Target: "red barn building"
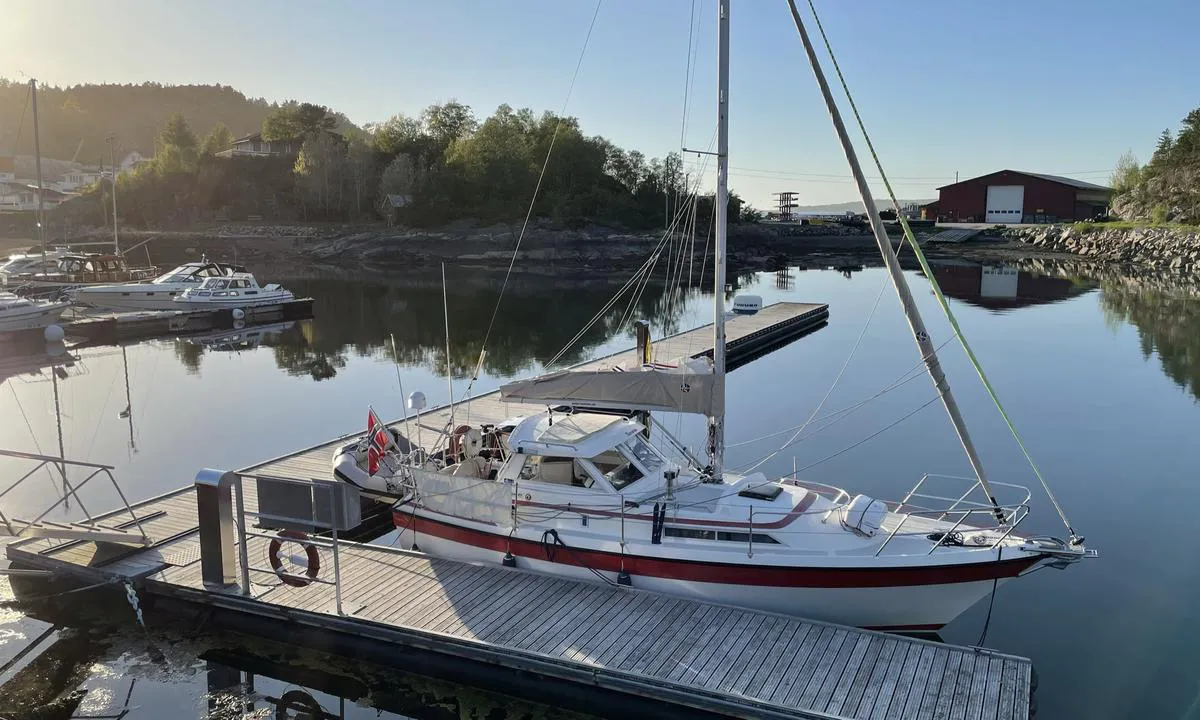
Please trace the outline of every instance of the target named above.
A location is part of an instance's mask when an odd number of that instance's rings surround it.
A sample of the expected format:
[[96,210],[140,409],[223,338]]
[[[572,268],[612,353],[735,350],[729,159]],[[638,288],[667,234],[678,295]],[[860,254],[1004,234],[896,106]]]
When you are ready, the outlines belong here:
[[946,222],[1027,223],[1073,221],[1089,219],[1106,212],[1112,193],[1111,188],[1065,177],[1009,170],[1003,170],[938,188],[939,196],[937,210],[938,218]]

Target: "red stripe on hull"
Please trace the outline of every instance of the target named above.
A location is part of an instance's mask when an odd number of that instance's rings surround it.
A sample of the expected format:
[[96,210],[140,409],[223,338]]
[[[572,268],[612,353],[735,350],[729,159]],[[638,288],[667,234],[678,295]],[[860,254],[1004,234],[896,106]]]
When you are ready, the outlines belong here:
[[394,525],[403,530],[414,529],[418,536],[422,533],[500,553],[511,552],[514,556],[614,572],[624,569],[628,574],[686,581],[754,586],[830,588],[864,588],[933,585],[983,581],[1015,577],[1039,561],[1041,556],[1027,556],[995,562],[916,567],[865,568],[802,568],[711,562],[629,555],[622,557],[619,553],[576,548],[566,548],[472,529],[399,511],[393,511]]

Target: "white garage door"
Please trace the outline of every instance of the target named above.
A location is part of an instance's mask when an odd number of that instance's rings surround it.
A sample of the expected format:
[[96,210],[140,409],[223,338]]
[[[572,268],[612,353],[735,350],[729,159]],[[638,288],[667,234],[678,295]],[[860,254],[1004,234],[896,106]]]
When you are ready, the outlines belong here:
[[1024,187],[1019,186],[988,186],[985,222],[1014,224],[1022,222]]

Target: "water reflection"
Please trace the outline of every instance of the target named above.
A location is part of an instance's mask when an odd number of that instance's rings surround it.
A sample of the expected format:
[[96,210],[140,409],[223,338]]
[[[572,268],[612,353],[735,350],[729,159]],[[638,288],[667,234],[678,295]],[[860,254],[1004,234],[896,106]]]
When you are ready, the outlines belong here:
[[[323,380],[334,377],[352,356],[396,360],[403,366],[422,366],[446,374],[446,315],[450,332],[450,372],[455,379],[473,375],[486,337],[488,350],[482,368],[489,376],[506,377],[521,374],[550,359],[601,311],[562,357],[558,364],[578,363],[617,334],[628,331],[632,318],[651,318],[656,336],[677,333],[689,300],[707,288],[676,283],[668,291],[661,282],[627,290],[617,303],[608,302],[622,286],[609,280],[513,275],[500,306],[496,307],[497,290],[504,277],[495,273],[462,271],[462,277],[449,276],[445,299],[439,275],[422,274],[380,282],[365,282],[360,278],[331,277],[287,279],[285,284],[297,294],[314,297],[313,319],[274,329],[254,339],[254,346],[271,347],[277,366],[289,374]],[[220,350],[243,350],[248,348],[249,330],[225,334],[212,343],[196,337],[175,340],[174,354],[191,373],[199,372],[204,354]],[[747,279],[735,278],[729,294]]]
[[1054,275],[1023,271],[1016,267],[999,265],[953,264],[946,263],[933,265],[933,274],[944,294],[975,306],[1000,312],[1067,300],[1093,290],[1097,285],[1092,282]]
[[1101,305],[1110,323],[1129,323],[1137,329],[1143,356],[1148,360],[1153,356],[1157,356],[1164,373],[1176,383],[1200,400],[1200,295],[1195,287],[1178,284],[1173,287],[1165,285],[1160,281],[1151,285],[1123,280],[1111,280],[1102,283]]

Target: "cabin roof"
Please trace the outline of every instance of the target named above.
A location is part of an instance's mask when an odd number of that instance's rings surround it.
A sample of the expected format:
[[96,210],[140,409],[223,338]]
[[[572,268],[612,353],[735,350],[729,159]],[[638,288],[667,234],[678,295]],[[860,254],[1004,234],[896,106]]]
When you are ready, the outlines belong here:
[[571,457],[592,457],[619,444],[642,430],[642,426],[627,418],[610,414],[588,413],[561,414],[541,413],[529,417],[519,423],[508,438],[509,447],[519,453],[523,447],[528,454],[549,455]]

